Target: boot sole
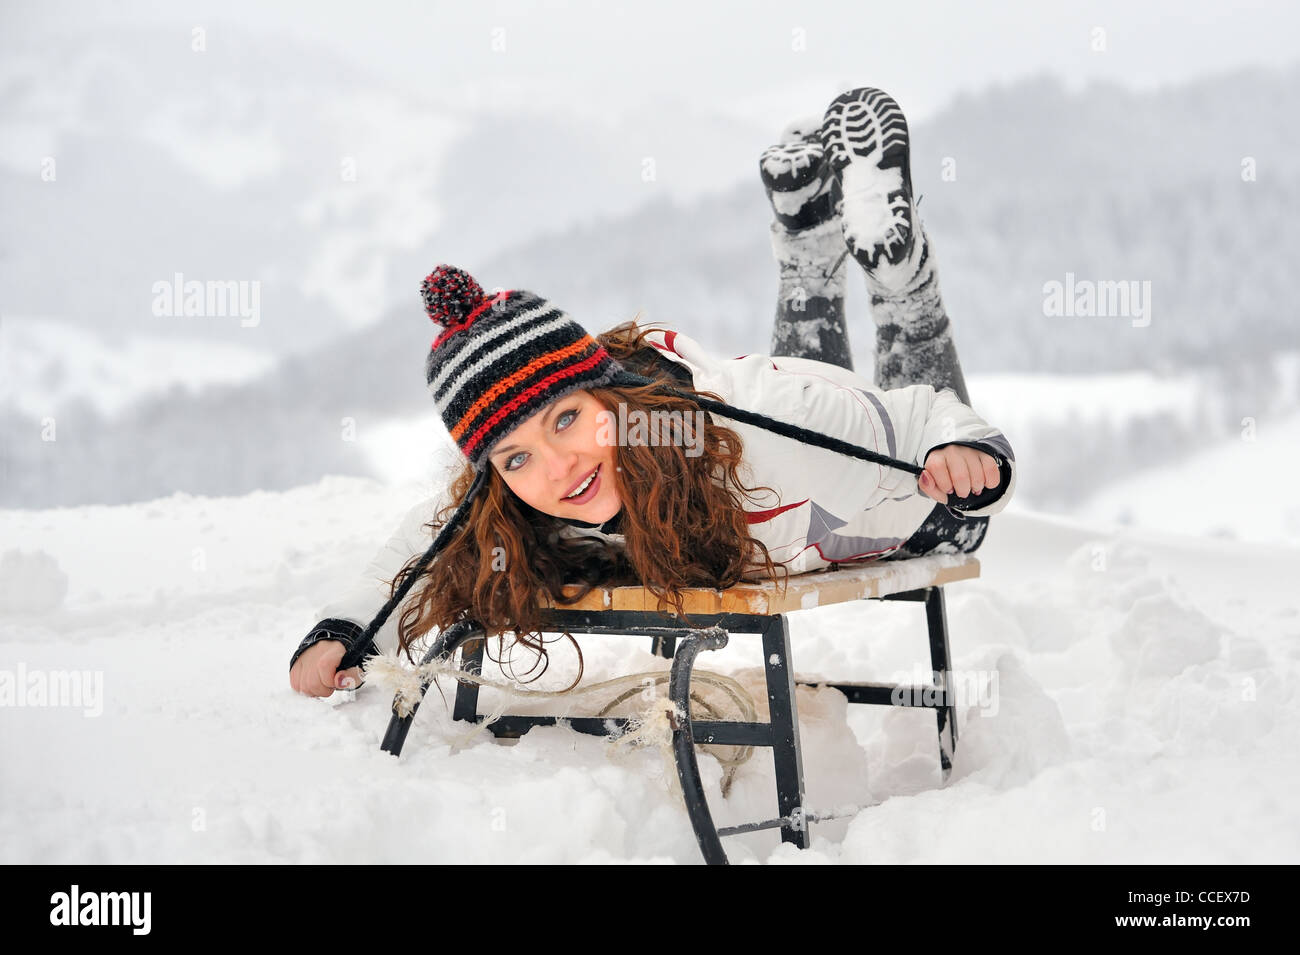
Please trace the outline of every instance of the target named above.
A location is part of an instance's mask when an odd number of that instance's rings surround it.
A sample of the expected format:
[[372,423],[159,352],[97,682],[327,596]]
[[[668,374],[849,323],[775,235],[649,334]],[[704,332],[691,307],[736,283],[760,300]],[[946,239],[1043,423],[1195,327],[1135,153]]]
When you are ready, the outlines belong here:
[[[906,193],[892,192],[888,196],[892,205],[897,196],[906,199],[911,209],[912,185],[910,170],[910,134],[905,116],[900,106],[890,95],[876,88],[864,87],[851,90],[835,98],[826,110],[820,132],[824,156],[838,178],[849,164],[867,163],[879,169],[898,168]],[[906,224],[907,234],[900,250],[883,249],[884,258],[892,264],[896,264],[910,254],[914,227],[909,213]],[[878,264],[879,250],[854,250],[855,257],[868,269]]]
[[840,204],[838,179],[824,161],[823,150],[818,137],[807,140],[773,145],[764,150],[760,158],[760,175],[778,222],[787,229],[800,230],[821,224],[838,215]]

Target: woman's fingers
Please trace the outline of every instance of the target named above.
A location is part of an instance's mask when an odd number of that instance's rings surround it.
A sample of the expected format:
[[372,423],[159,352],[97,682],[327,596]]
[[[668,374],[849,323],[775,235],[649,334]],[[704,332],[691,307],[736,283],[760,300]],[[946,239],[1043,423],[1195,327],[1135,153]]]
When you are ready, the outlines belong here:
[[[991,454],[967,447],[961,446],[950,449],[958,452],[962,458],[968,479],[968,493],[979,494],[988,488],[997,486],[1000,479],[1000,472],[995,458]],[[967,496],[962,491],[962,481],[956,480],[959,496]],[[955,478],[957,473],[950,468]]]
[[335,677],[338,664],[341,660],[346,649],[341,642],[330,640],[322,642],[322,646],[326,648],[321,654],[317,661],[316,674],[318,682],[318,692],[312,695],[323,696],[329,696],[335,691]]
[[927,461],[926,467],[939,494],[936,499],[942,501],[953,491],[954,487],[953,477],[950,473],[948,458],[946,454],[946,449],[942,449],[933,453]]
[[994,487],[999,483],[1000,473],[995,459],[989,454],[967,446],[952,445],[932,451],[926,460],[925,468],[920,485],[923,492],[939,502],[946,502],[948,496],[955,493],[957,497],[964,498],[973,493],[979,494],[989,487]]
[[942,491],[934,476],[935,470],[928,469],[920,476],[919,483],[921,489],[927,496],[936,501],[942,503],[946,503],[949,492]]
[[291,670],[290,677],[291,686],[294,691],[311,696],[317,696],[321,695],[316,661],[304,654],[295,663]]
[[336,669],[347,649],[341,641],[325,640],[307,649],[294,664],[290,674],[290,684],[295,691],[315,697],[328,697],[337,689],[354,689],[363,683],[363,672],[360,665],[341,672]]
[[921,491],[927,496],[935,500],[939,500],[939,493],[936,488],[928,470],[922,472],[918,479],[918,485]]
[[972,481],[969,468],[969,462],[964,454],[957,452],[948,456],[947,463],[950,477],[954,490],[958,497],[967,497],[972,491]]
[[299,656],[290,673],[291,687],[297,692],[314,697],[329,696],[334,690],[334,677],[337,667],[346,649],[340,641],[328,640],[311,646]]
[[1000,471],[996,459],[991,455],[979,452],[984,475],[984,489],[996,487],[1000,481]]
[[966,471],[968,494],[979,494],[985,489],[985,475],[981,458],[981,452],[970,448],[962,448],[962,457]]

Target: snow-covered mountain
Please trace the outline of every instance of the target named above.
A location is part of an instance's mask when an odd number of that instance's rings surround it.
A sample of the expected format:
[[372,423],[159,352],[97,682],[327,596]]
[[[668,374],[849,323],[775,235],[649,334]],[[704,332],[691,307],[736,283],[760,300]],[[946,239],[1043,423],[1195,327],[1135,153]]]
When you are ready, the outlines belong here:
[[[301,353],[347,331],[371,326],[395,305],[407,306],[434,254],[473,266],[503,248],[599,215],[621,215],[665,195],[686,202],[733,184],[761,130],[701,106],[649,102],[598,125],[581,126],[559,114],[487,106],[446,97],[436,81],[418,91],[398,89],[371,70],[293,37],[217,21],[204,29],[201,51],[189,32],[142,26],[66,29],[20,47],[0,42],[0,204],[6,211],[0,250],[0,308],[6,314],[50,316],[127,335],[152,334],[204,340],[250,340],[270,353]],[[260,282],[263,320],[253,328],[221,315],[158,316],[151,309],[153,284],[179,274],[196,281]],[[703,147],[711,164],[695,161]]]
[[[124,26],[110,33],[69,31],[5,57],[0,75],[0,194],[7,213],[0,281],[6,313],[57,317],[126,335],[153,334],[208,340],[246,337],[268,352],[298,350],[377,318],[394,283],[384,267],[393,251],[428,239],[439,226],[436,183],[442,155],[465,128],[454,107],[399,97],[356,67],[296,41],[229,28],[208,30],[204,51],[194,51],[190,34]],[[253,329],[225,316],[158,316],[151,310],[153,284],[179,273],[199,281],[260,282],[263,320]]]
[[26,419],[41,419],[79,401],[90,401],[108,420],[179,388],[183,393],[196,394],[211,384],[241,384],[264,376],[278,363],[271,353],[232,341],[177,340],[159,336],[114,337],[109,331],[64,321],[6,316],[0,319],[0,375],[3,379],[0,401]]

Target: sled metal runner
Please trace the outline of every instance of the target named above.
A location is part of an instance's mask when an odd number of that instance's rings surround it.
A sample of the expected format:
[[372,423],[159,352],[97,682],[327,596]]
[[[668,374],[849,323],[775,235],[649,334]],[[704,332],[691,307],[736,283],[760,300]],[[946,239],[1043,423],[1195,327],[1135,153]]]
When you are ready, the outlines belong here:
[[[967,555],[937,563],[929,585],[891,592],[889,563],[812,573],[789,578],[800,587],[775,599],[767,585],[754,587],[770,599],[755,600],[753,592],[703,591],[718,606],[738,597],[761,613],[730,611],[700,613],[687,608],[693,628],[668,612],[610,607],[645,600],[640,588],[612,588],[594,598],[604,609],[544,609],[542,632],[650,636],[654,654],[672,660],[668,696],[686,718],[673,721],[673,752],[689,818],[705,862],[727,864],[722,837],[779,828],[782,841],[804,849],[810,846],[810,823],[831,818],[806,807],[795,686],[830,686],[844,693],[850,703],[934,708],[942,779],[947,782],[957,742],[955,699],[953,695],[943,583],[979,576],[977,559]],[[931,670],[940,678],[937,685],[912,686],[880,683],[801,681],[795,678],[787,612],[807,603],[810,585],[825,603],[848,599],[872,599],[919,602],[925,607]],[[768,722],[702,720],[691,717],[690,685],[693,668],[700,654],[726,646],[732,634],[755,634],[762,649],[769,715]],[[771,750],[776,780],[776,818],[718,828],[714,823],[697,762],[696,745],[764,746]],[[602,737],[619,736],[629,723],[626,717],[560,717],[540,715],[503,715],[487,726],[497,738],[518,738],[535,726],[554,725],[561,720],[577,732]],[[481,673],[485,644],[483,627],[467,619],[440,633],[423,660],[450,659],[461,650],[461,670]],[[458,682],[453,708],[454,720],[480,722],[477,683]],[[399,756],[419,704],[404,718],[394,712],[380,748]],[[916,581],[915,573],[901,578]]]

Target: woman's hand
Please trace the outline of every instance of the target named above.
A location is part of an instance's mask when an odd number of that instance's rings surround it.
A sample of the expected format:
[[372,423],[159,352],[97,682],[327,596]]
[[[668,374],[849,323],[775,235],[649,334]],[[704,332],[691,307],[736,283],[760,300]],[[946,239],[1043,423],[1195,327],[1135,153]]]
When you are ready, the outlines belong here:
[[918,479],[918,484],[923,493],[940,503],[947,503],[948,495],[955,491],[958,497],[966,497],[972,493],[978,494],[987,488],[996,487],[1000,480],[1000,471],[996,459],[990,454],[968,446],[950,444],[932,450],[926,458],[923,472]]
[[351,689],[359,686],[362,680],[361,667],[354,667],[338,673],[336,668],[347,650],[344,642],[333,640],[322,640],[306,649],[295,662],[290,672],[291,687],[296,691],[315,697],[328,697],[337,689]]

